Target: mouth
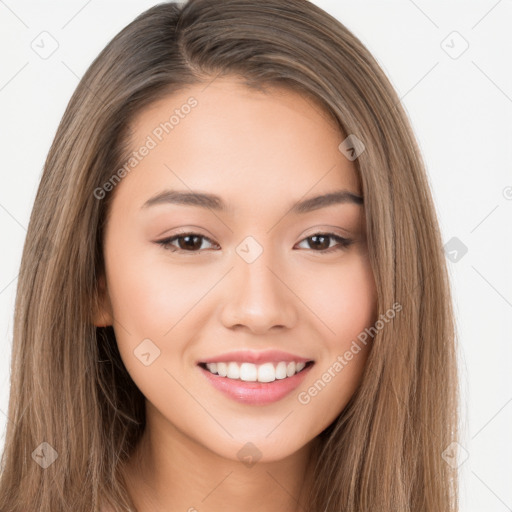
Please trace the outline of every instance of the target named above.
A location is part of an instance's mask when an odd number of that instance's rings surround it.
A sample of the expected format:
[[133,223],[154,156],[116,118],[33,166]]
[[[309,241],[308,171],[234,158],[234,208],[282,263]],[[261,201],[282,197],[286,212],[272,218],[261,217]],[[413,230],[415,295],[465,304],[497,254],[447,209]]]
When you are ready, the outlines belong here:
[[199,363],[198,366],[214,375],[225,378],[247,382],[253,382],[268,383],[279,380],[290,378],[314,364],[314,361],[300,362],[291,361],[291,362],[282,361],[277,363],[271,362],[260,364],[249,363],[247,362],[240,363],[232,361],[233,362]]
[[210,363],[201,362],[197,365],[202,374],[213,387],[235,401],[251,405],[263,405],[272,403],[280,400],[287,396],[303,382],[315,362],[311,361],[292,361],[268,362],[261,364],[231,361]]

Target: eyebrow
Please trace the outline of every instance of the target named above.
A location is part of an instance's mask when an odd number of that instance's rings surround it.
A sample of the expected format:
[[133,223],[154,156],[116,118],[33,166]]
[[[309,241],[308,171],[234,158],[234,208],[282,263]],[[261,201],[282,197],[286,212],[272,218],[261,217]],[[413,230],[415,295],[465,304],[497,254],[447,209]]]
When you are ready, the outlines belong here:
[[[164,190],[149,199],[142,205],[142,209],[161,204],[177,204],[200,207],[222,212],[227,211],[227,206],[219,196],[212,194],[193,191]],[[300,214],[337,204],[350,204],[363,205],[364,201],[363,197],[343,189],[305,199],[294,204],[290,209],[291,213]]]

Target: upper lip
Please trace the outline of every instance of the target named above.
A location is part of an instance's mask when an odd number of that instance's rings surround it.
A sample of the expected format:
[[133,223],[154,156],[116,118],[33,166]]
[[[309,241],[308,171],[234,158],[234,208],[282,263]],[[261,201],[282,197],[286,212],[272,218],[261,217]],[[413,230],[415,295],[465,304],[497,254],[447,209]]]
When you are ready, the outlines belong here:
[[297,355],[279,350],[254,351],[240,350],[225,353],[209,358],[198,361],[198,364],[203,363],[230,362],[238,362],[240,363],[247,362],[255,364],[260,364],[268,362],[302,362],[307,363],[313,359],[301,357]]

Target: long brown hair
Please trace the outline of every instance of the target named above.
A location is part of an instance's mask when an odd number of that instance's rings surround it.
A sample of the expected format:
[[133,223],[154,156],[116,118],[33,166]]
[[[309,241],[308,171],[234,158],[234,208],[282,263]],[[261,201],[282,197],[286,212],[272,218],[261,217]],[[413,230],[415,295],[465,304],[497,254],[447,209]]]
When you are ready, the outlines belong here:
[[354,133],[366,146],[355,162],[364,197],[369,253],[377,289],[379,314],[398,302],[403,310],[375,335],[361,384],[337,419],[320,435],[321,449],[314,455],[315,477],[305,511],[451,512],[458,509],[457,473],[441,456],[458,435],[458,385],[455,330],[449,284],[440,233],[423,162],[409,122],[394,89],[368,50],[342,23],[306,0],[215,1],[191,0],[186,4],[165,3],[149,8],[113,38],[88,69],[69,102],[48,155],[30,219],[19,274],[15,307],[9,409],[0,485],[1,512],[91,512],[106,499],[116,511],[134,511],[121,472],[145,427],[144,398],[121,361],[112,327],[94,327],[90,315],[99,302],[98,279],[104,272],[102,239],[113,192],[99,200],[96,193],[126,161],[131,119],[148,105],[191,84],[206,83],[220,76],[236,76],[254,89],[274,85],[290,87],[312,99],[340,126],[340,141]]

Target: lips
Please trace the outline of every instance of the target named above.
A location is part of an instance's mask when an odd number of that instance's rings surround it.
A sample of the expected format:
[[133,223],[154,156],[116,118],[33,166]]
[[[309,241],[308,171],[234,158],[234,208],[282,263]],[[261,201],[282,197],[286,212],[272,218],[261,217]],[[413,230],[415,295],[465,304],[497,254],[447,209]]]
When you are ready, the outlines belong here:
[[236,401],[249,405],[265,405],[281,400],[294,391],[303,381],[314,364],[314,360],[291,353],[278,350],[254,351],[244,350],[228,352],[196,362],[201,373],[211,385],[226,396]]
[[262,406],[277,402],[287,397],[303,383],[312,368],[314,363],[310,364],[307,364],[301,371],[290,377],[265,383],[259,382],[248,382],[240,380],[232,379],[213,374],[208,370],[199,365],[198,368],[205,380],[224,395],[232,400],[247,405]]

